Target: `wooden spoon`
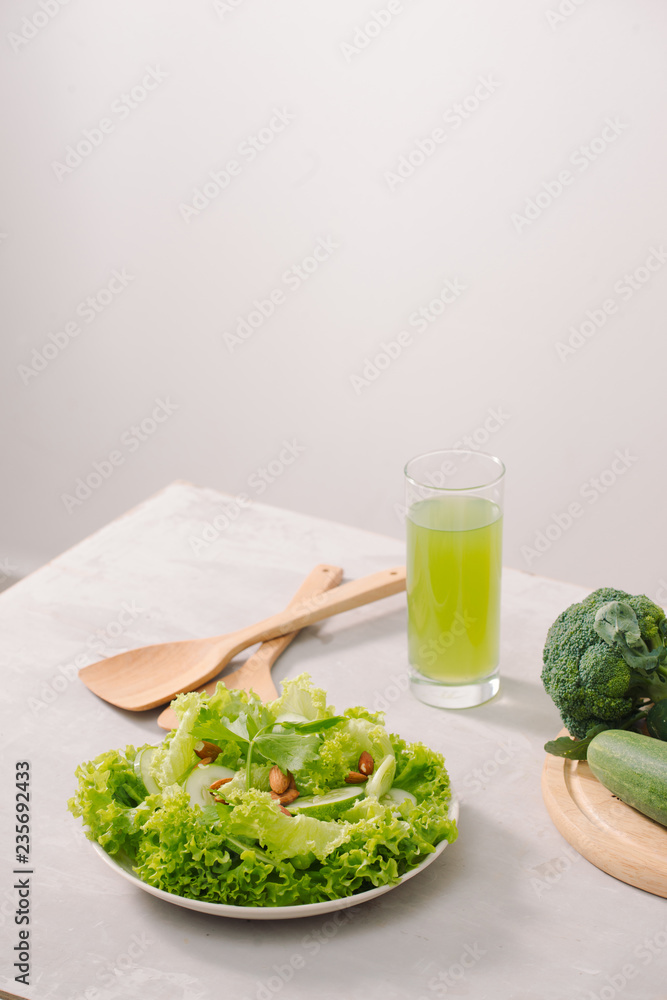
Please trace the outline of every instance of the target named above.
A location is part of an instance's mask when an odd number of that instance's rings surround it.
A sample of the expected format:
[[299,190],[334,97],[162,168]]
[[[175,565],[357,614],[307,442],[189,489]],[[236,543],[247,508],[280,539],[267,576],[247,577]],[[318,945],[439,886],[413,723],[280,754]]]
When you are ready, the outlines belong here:
[[404,590],[406,585],[406,567],[397,567],[346,583],[325,594],[308,598],[295,609],[287,609],[256,624],[222,636],[152,645],[129,651],[84,667],[79,672],[79,677],[94,693],[111,704],[132,711],[140,711],[156,707],[169,701],[178,693],[194,689],[217,675],[238,652],[260,641],[287,634],[346,610],[352,609]]
[[[256,652],[250,656],[240,668],[220,679],[228,689],[236,689],[253,690],[264,701],[271,701],[279,696],[271,675],[271,667],[295,637],[298,632],[293,632],[264,642]],[[306,598],[326,591],[338,585],[343,577],[342,568],[321,564],[311,571],[297,591],[287,608],[292,610]],[[157,719],[158,725],[168,730],[178,727],[178,719],[171,707],[166,707]],[[204,686],[198,688],[197,692],[213,694],[217,686],[218,677]]]

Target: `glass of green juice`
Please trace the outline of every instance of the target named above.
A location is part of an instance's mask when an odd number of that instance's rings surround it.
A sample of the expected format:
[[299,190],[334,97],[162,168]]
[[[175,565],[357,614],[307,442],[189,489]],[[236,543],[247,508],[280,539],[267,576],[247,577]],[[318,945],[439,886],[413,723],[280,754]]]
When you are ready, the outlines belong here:
[[408,644],[412,692],[421,701],[441,708],[470,708],[488,701],[499,691],[499,659],[504,465],[498,458],[479,452],[460,450],[441,450],[414,457],[405,466],[406,493]]

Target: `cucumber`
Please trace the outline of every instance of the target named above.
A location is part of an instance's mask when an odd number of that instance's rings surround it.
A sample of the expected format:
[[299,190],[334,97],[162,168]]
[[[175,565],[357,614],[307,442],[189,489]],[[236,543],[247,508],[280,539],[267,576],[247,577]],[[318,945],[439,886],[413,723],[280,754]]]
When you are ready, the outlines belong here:
[[647,714],[646,721],[648,732],[651,736],[661,740],[667,741],[667,700],[662,700],[653,705]]
[[145,747],[136,757],[134,763],[134,770],[136,775],[143,783],[148,793],[153,794],[159,793],[160,789],[152,775],[150,769],[152,758],[157,748],[155,747]]
[[212,764],[203,766],[196,766],[185,780],[184,788],[190,799],[190,804],[193,808],[196,806],[205,807],[213,802],[210,785],[217,780],[223,778],[234,778],[236,772],[229,768],[219,765]]
[[667,826],[667,743],[634,732],[619,730],[607,730],[596,735],[589,745],[587,759],[591,770],[601,783],[620,799],[662,825]]
[[335,819],[349,808],[353,803],[364,795],[364,787],[360,785],[347,785],[320,795],[301,798],[296,800],[287,807],[290,812],[301,813],[308,816],[322,820],[331,820]]
[[391,789],[396,770],[396,758],[392,755],[387,755],[376,769],[365,785],[365,789],[366,795],[375,795],[378,799],[385,794]]
[[417,803],[416,797],[408,791],[397,787],[391,787],[387,793],[382,796],[380,800],[383,805],[394,806],[400,805],[407,800],[415,807]]

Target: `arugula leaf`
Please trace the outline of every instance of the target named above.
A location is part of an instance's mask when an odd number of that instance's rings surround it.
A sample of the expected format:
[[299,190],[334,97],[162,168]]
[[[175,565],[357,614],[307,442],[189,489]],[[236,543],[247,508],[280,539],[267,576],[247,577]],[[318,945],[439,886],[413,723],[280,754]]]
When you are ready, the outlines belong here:
[[288,727],[295,732],[304,734],[311,733],[317,733],[330,728],[345,720],[345,716],[335,716],[330,718],[304,723],[296,723],[284,722],[280,724],[285,728]]
[[576,739],[568,737],[560,737],[545,744],[544,749],[547,753],[557,756],[573,760],[586,760],[588,747],[593,739],[597,734],[610,728],[610,726],[604,724],[600,724],[589,730],[584,738],[580,739]]
[[284,771],[301,769],[308,761],[315,758],[320,741],[319,737],[314,733],[301,734],[297,733],[284,732],[282,733],[266,733],[257,735],[253,742],[253,746],[258,748],[265,758],[275,763]]
[[244,746],[248,746],[249,740],[247,730],[243,724],[239,725],[238,720],[225,725],[221,722],[212,722],[195,725],[192,731],[192,735],[196,741],[201,740],[206,740],[216,743],[223,735],[228,739]]
[[588,730],[585,737],[581,739],[577,739],[566,737],[560,737],[555,740],[547,742],[544,746],[545,751],[553,755],[575,760],[586,760],[588,747],[595,736],[604,731],[612,729],[623,730],[631,729],[634,724],[646,715],[642,710],[638,710],[623,722],[610,724],[602,723],[595,726]]
[[257,735],[261,728],[266,728],[266,726],[262,727],[253,716],[245,712],[241,712],[237,720],[230,724],[230,728],[242,735],[251,740]]

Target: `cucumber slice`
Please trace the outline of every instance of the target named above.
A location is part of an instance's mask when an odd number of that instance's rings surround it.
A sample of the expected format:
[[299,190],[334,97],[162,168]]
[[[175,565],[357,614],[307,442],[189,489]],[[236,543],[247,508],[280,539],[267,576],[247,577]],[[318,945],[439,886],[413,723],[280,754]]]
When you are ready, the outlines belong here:
[[211,804],[213,800],[210,785],[217,780],[223,778],[234,778],[236,772],[229,768],[219,765],[212,764],[208,765],[195,767],[186,780],[184,788],[190,799],[190,804],[193,808],[197,806],[203,808]]
[[396,758],[392,755],[387,755],[374,772],[365,785],[365,792],[368,796],[373,795],[379,798],[385,794],[391,789],[396,769]]
[[134,763],[134,768],[136,776],[142,781],[148,793],[153,794],[159,793],[160,789],[152,775],[150,767],[153,756],[157,748],[155,747],[147,747],[136,756]]
[[364,795],[364,787],[348,785],[343,787],[334,789],[322,795],[305,797],[296,800],[287,807],[290,812],[302,813],[313,818],[324,820],[333,820],[347,810],[353,803]]
[[383,805],[392,806],[400,805],[407,800],[415,807],[417,803],[416,797],[408,791],[400,788],[390,788],[390,790],[382,796],[380,800]]

